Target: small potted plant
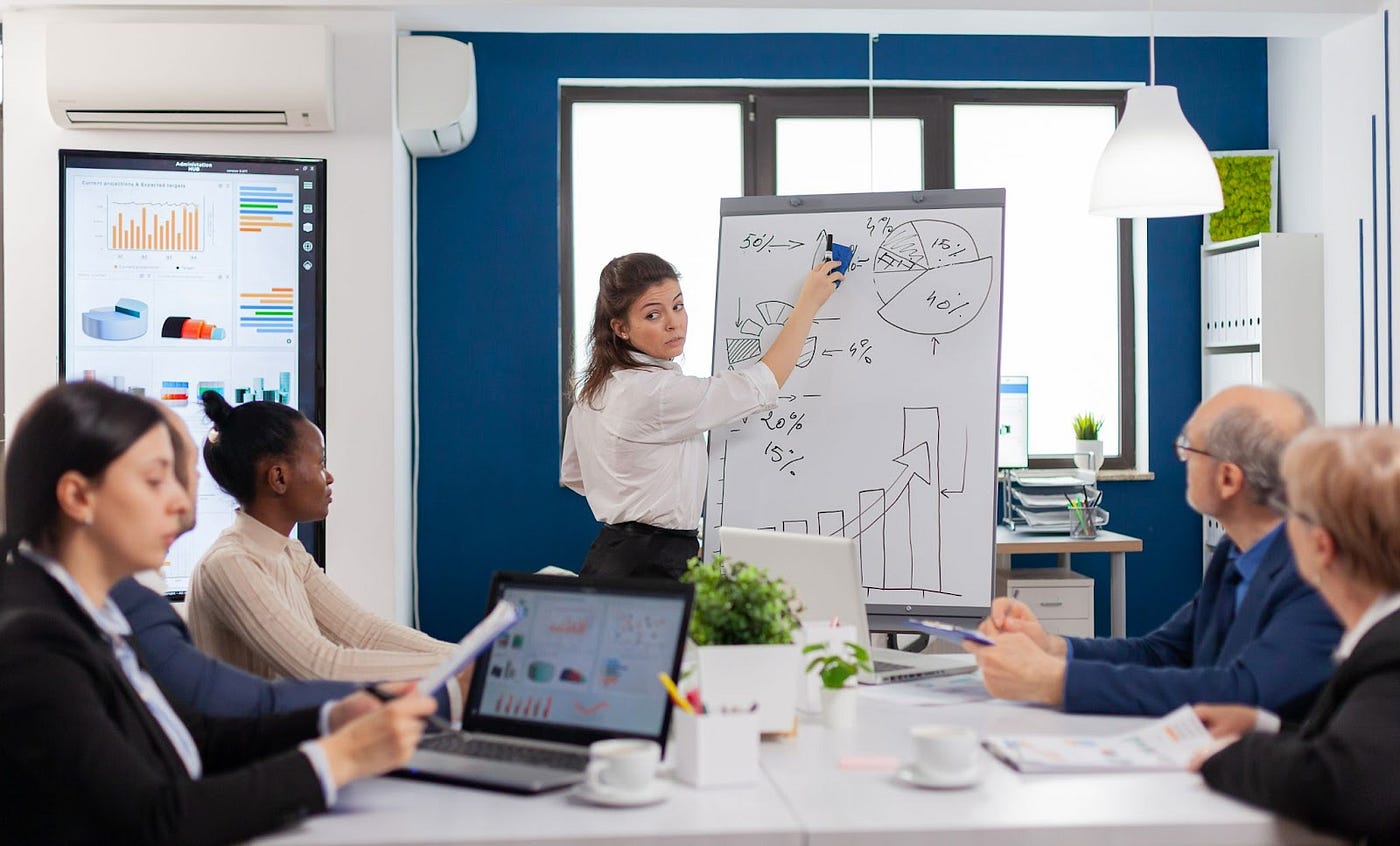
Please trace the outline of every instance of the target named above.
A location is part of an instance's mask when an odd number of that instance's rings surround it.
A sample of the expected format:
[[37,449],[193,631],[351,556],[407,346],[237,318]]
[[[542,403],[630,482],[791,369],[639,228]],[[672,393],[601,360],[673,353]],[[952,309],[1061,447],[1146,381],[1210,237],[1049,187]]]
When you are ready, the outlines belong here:
[[837,729],[853,728],[856,722],[857,675],[861,670],[870,671],[873,667],[868,650],[857,643],[847,642],[837,645],[827,642],[816,642],[803,648],[804,655],[813,655],[806,668],[807,673],[816,673],[821,681],[822,718],[830,728]]
[[1086,411],[1076,416],[1073,421],[1073,427],[1076,440],[1074,462],[1078,468],[1097,472],[1104,462],[1103,445],[1100,436],[1103,420]]
[[691,558],[681,579],[696,586],[689,633],[697,648],[701,692],[707,707],[745,708],[756,705],[761,732],[789,732],[794,724],[801,655],[793,640],[799,606],[794,592],[783,580],[770,576],[765,570],[716,555],[710,563]]

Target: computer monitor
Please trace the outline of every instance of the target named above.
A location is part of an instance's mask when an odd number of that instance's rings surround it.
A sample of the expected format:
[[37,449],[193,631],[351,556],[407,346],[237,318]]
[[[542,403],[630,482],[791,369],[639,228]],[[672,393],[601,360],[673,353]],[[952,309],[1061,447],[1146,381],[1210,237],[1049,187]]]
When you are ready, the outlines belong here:
[[1023,376],[1002,376],[1000,380],[997,451],[997,469],[1011,469],[1024,468],[1029,465],[1028,424],[1028,378]]
[[[219,392],[232,404],[266,399],[299,408],[313,423],[324,425],[325,160],[60,150],[59,364],[64,380],[92,380],[163,403],[182,418],[199,444],[211,426],[201,411],[200,396],[205,391]],[[174,542],[164,572],[168,594],[184,592],[196,562],[233,518],[236,505],[201,467],[196,528]],[[323,524],[303,524],[297,534],[313,555],[321,559]]]

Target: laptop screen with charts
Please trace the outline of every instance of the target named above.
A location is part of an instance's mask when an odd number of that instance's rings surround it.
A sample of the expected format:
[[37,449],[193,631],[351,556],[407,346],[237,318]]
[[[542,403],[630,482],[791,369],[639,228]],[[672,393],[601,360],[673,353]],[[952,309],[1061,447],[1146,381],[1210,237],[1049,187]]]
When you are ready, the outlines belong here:
[[477,659],[464,709],[462,732],[427,737],[400,775],[532,794],[581,781],[590,745],[597,740],[620,737],[645,738],[665,746],[671,710],[667,693],[657,678],[661,672],[677,677],[692,604],[693,586],[675,582],[634,579],[622,580],[496,573],[487,608],[503,598],[517,605],[523,618]]
[[[861,643],[869,643],[868,623],[860,577],[859,545],[857,539],[720,526],[718,530],[721,551],[726,558],[745,562],[761,568],[782,579],[795,590],[803,608],[799,615],[804,622],[829,622],[835,619],[855,626]],[[977,667],[961,656],[915,654],[892,649],[874,648],[870,653],[876,670],[860,674],[859,681],[865,685],[971,672]]]

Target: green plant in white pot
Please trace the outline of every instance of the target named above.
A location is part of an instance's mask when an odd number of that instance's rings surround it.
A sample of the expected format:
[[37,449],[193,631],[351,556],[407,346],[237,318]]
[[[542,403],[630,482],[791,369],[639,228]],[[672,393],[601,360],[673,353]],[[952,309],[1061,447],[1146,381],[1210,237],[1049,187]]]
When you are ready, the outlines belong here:
[[717,555],[710,563],[691,558],[681,580],[695,585],[695,595],[689,633],[697,647],[701,695],[708,709],[745,709],[756,706],[761,732],[787,732],[793,728],[801,657],[792,635],[798,626],[796,594],[785,582],[750,564],[728,561]]
[[1097,471],[1104,463],[1103,442],[1100,438],[1103,420],[1086,411],[1076,416],[1073,421],[1073,427],[1076,440],[1074,460],[1075,465],[1081,469]]
[[829,727],[836,729],[853,728],[856,722],[857,686],[857,675],[861,670],[869,671],[873,669],[869,652],[865,647],[853,642],[847,642],[837,645],[827,642],[816,642],[803,648],[803,654],[812,656],[805,669],[809,673],[816,673],[821,681],[822,714],[824,720]]

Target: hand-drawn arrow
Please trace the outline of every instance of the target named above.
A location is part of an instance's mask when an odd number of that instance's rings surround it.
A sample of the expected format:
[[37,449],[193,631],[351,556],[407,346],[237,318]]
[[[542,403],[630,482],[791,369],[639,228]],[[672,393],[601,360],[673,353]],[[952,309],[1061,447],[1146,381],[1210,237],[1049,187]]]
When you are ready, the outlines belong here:
[[780,395],[778,398],[781,400],[785,400],[790,402],[795,401],[797,397],[794,395]]
[[804,243],[789,239],[788,244],[770,244],[768,249],[785,248],[791,250],[805,245]]
[[[927,484],[932,484],[930,447],[927,441],[923,441],[893,460],[902,467],[893,484],[885,490],[885,508],[869,522],[869,526],[873,526],[896,505],[916,478]],[[826,534],[834,536],[846,536],[846,530],[861,520],[869,510],[876,507],[877,501],[873,501],[838,529]],[[858,537],[864,532],[863,528],[848,537]]]
[[940,342],[939,338],[935,336],[930,336],[931,346],[931,354],[936,356],[937,348]]
[[742,300],[741,296],[738,300],[737,315],[735,323],[735,328],[742,328],[742,326],[744,319],[742,304]]
[[964,434],[964,449],[962,466],[961,479],[959,488],[955,490],[948,488],[944,488],[940,490],[941,497],[950,498],[950,494],[963,494],[965,490],[966,470],[968,450],[968,442],[967,431],[965,427]]

